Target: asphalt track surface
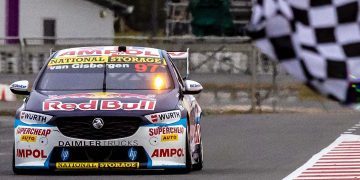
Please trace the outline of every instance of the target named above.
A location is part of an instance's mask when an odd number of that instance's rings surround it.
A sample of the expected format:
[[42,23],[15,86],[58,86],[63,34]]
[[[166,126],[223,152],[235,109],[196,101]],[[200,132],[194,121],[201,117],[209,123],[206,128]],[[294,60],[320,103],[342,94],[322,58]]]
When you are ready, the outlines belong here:
[[[87,179],[182,179],[233,179],[256,180],[277,180],[285,177],[307,161],[311,157],[330,144],[341,134],[360,120],[360,113],[330,113],[299,114],[276,114],[242,115],[205,116],[202,122],[202,134],[204,145],[205,166],[203,170],[189,173],[190,174],[176,174],[148,173],[145,175],[137,173],[104,174],[98,175],[93,173],[89,175],[85,174],[75,175],[70,174],[42,175],[14,175],[11,169],[11,153],[13,141],[12,121],[12,117],[0,117],[0,179],[24,179],[28,180],[37,179],[74,179],[78,180]],[[353,134],[359,134],[356,130]]]

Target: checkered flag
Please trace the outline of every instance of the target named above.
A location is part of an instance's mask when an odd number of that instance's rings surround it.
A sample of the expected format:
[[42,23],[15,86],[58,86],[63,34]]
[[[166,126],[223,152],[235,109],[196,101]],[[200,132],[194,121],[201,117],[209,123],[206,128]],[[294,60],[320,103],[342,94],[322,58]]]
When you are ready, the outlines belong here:
[[251,22],[249,26],[250,34],[255,41],[256,46],[264,53],[273,59],[277,59],[282,66],[292,75],[307,83],[312,88],[327,96],[346,104],[360,102],[360,21],[359,0],[257,0],[254,4]]

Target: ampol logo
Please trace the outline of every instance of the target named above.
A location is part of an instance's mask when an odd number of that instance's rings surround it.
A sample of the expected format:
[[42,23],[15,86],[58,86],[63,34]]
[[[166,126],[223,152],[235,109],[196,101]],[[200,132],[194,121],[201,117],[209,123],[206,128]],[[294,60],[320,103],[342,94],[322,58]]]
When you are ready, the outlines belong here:
[[37,158],[47,158],[47,155],[45,155],[45,151],[43,150],[33,149],[35,150],[29,149],[17,149],[16,154],[17,157],[26,158],[30,157]]
[[184,155],[184,149],[182,148],[177,148],[179,149],[173,148],[168,148],[166,149],[155,149],[151,156],[152,157],[183,157]]

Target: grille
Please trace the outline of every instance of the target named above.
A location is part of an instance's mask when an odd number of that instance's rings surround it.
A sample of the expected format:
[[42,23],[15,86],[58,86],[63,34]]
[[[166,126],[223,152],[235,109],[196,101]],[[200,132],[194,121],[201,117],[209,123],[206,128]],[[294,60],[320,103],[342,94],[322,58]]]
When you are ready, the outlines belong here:
[[141,123],[141,118],[133,117],[102,117],[104,124],[102,128],[100,129],[95,129],[92,123],[95,117],[68,117],[64,118],[56,118],[56,124],[62,134],[69,137],[82,139],[93,140],[103,140],[121,138],[127,137],[132,135],[136,132],[139,127]]

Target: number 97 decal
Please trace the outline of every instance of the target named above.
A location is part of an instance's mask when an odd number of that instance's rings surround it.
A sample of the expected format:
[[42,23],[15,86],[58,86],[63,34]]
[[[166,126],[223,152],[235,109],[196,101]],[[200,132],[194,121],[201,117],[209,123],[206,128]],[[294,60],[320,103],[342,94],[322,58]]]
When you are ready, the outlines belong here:
[[147,72],[153,73],[156,72],[159,66],[160,65],[150,64],[149,65],[143,64],[135,64],[135,68],[136,72],[144,73]]

